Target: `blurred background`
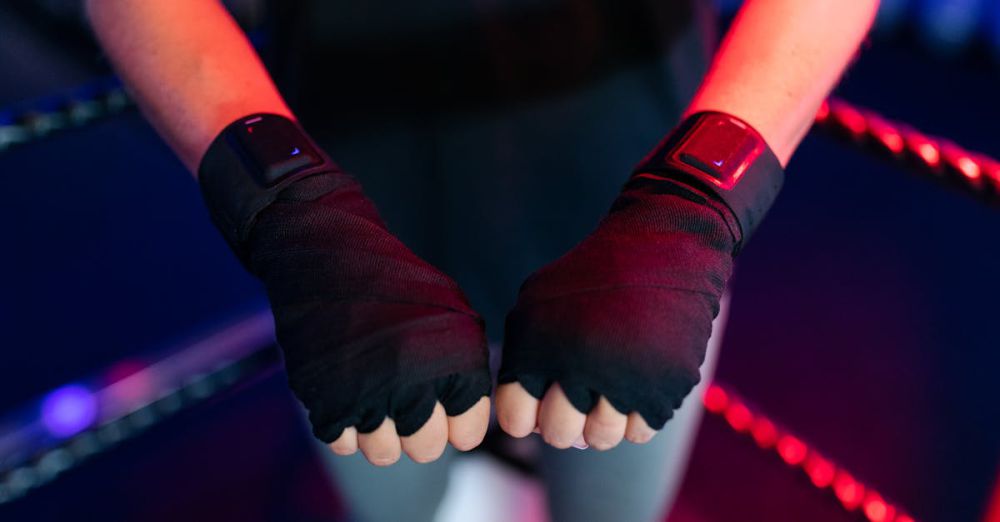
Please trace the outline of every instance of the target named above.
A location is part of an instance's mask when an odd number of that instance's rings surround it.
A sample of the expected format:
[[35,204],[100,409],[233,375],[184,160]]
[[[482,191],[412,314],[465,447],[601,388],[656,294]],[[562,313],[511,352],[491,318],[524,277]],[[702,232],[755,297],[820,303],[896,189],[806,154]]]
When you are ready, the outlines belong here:
[[[86,28],[78,1],[6,0],[0,7],[0,166],[4,181],[0,220],[5,231],[0,274],[0,520],[340,520],[341,503],[314,456],[277,363],[265,298],[209,224],[195,183],[130,103]],[[812,131],[792,162],[783,195],[739,263],[721,362],[709,406],[718,414],[704,417],[686,481],[669,521],[873,520],[1000,521],[1000,340],[997,298],[1000,294],[1000,212],[981,198],[914,173],[913,164],[884,160],[832,132]],[[1000,155],[1000,0],[883,0],[876,29],[835,95],[994,158]],[[263,0],[226,2],[266,58],[271,20]],[[500,471],[530,485],[532,471],[507,458]],[[776,439],[753,429],[766,419],[794,438]],[[719,0],[720,21],[724,24],[740,2]]]

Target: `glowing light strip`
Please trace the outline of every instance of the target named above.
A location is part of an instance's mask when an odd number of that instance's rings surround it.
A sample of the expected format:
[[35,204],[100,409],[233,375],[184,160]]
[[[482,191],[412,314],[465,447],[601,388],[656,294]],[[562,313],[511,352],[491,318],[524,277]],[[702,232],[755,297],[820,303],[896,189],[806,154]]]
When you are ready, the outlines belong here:
[[729,427],[737,433],[750,436],[760,448],[774,452],[789,466],[802,470],[817,489],[831,491],[848,512],[860,512],[871,522],[915,522],[914,518],[906,513],[901,507],[886,500],[879,492],[857,480],[847,470],[825,457],[801,439],[779,427],[763,414],[753,411],[741,400],[714,382],[702,397],[707,411],[724,419]]
[[992,497],[990,501],[983,521],[986,522],[1000,522],[1000,474],[998,474],[993,489]]
[[144,365],[133,359],[121,361],[96,378],[63,386],[0,420],[0,505],[14,500],[52,481],[67,470],[171,417],[180,410],[201,402],[243,381],[265,375],[278,368],[273,347],[273,324],[270,312],[264,309],[197,341],[170,351],[150,364]]
[[904,124],[888,120],[869,110],[858,108],[842,100],[832,98],[822,104],[816,116],[816,125],[880,157],[903,163],[912,172],[950,184],[991,204],[1000,205],[1000,161],[985,154],[970,151],[946,139],[928,136]]

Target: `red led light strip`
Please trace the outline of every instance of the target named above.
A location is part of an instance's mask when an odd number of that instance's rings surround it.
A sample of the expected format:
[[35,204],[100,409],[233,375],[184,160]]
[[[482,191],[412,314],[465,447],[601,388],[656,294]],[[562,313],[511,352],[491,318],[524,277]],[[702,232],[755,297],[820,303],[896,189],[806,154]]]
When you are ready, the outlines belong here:
[[1000,205],[1000,162],[985,154],[969,151],[946,139],[928,136],[905,124],[888,120],[871,111],[858,108],[842,100],[831,98],[823,103],[816,116],[816,125],[877,155],[909,166],[909,170],[957,187],[989,203]]
[[1000,475],[998,475],[995,483],[993,489],[992,497],[989,503],[986,514],[983,520],[985,522],[1000,522]]
[[729,427],[737,433],[750,436],[760,448],[773,451],[789,466],[802,470],[817,489],[830,491],[848,512],[860,512],[869,522],[915,522],[915,519],[898,506],[886,500],[879,492],[855,479],[849,472],[818,452],[801,439],[782,429],[761,413],[753,411],[740,399],[716,384],[712,384],[702,397],[706,410],[723,418]]

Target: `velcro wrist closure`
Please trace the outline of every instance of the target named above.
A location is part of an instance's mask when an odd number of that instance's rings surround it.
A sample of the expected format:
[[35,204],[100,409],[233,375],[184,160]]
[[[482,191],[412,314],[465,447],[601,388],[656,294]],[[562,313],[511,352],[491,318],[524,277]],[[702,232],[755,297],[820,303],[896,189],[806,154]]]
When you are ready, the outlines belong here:
[[744,246],[773,203],[783,184],[784,172],[778,159],[759,133],[745,122],[725,113],[706,111],[691,115],[668,135],[634,170],[629,183],[654,181],[675,182],[699,188],[725,205],[738,229],[736,253]]
[[[198,182],[212,220],[236,254],[246,265],[246,256],[243,247],[258,213],[272,203],[286,187],[306,177],[339,174],[339,169],[308,136],[297,123],[285,117],[273,114],[252,114],[238,119],[227,126],[213,141],[201,161],[198,171]],[[334,183],[315,183],[316,198],[328,191]]]

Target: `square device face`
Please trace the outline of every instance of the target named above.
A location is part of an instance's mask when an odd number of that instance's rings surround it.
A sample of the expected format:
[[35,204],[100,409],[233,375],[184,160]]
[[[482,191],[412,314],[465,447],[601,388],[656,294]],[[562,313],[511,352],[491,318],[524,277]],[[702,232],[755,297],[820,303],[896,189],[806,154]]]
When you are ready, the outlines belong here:
[[302,136],[295,125],[288,120],[256,116],[244,120],[235,130],[236,138],[252,167],[252,172],[258,184],[264,188],[273,186],[292,173],[321,164],[322,160],[307,139]]
[[744,123],[720,115],[707,117],[699,121],[687,133],[672,155],[674,161],[694,168],[709,182],[724,189],[729,190],[733,188],[748,168],[763,150],[763,143]]

